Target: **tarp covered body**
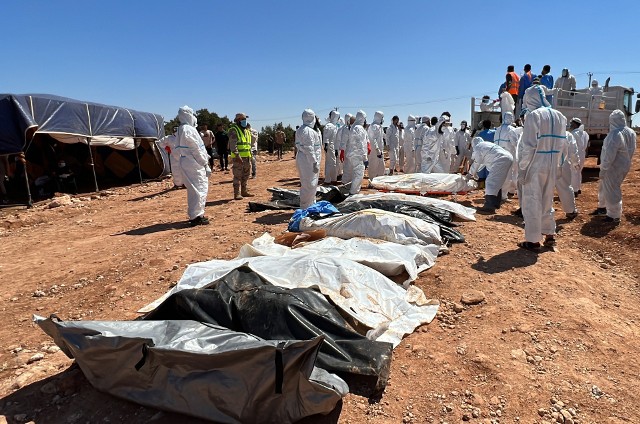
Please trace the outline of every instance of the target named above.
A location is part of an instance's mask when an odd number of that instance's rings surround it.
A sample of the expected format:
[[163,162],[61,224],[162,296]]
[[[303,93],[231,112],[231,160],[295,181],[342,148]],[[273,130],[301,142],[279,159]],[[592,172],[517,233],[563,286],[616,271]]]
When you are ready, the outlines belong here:
[[91,321],[59,322],[35,316],[35,321],[69,357],[74,358],[91,384],[99,390],[140,404],[190,415],[222,423],[273,423],[294,422],[308,416],[330,413],[349,389],[342,379],[313,366],[323,337],[305,341],[270,341],[217,326],[193,321]]
[[428,174],[422,173],[411,173],[409,174],[402,174],[376,177],[371,180],[371,187],[380,190],[401,192],[415,194],[441,194],[464,193],[477,189],[477,184],[474,180],[469,180],[459,174],[454,174],[432,173]]
[[246,265],[263,279],[276,286],[288,288],[306,287],[317,288],[354,321],[371,330],[368,334],[368,339],[392,343],[395,346],[399,344],[403,336],[412,332],[419,326],[433,321],[438,309],[438,303],[427,300],[424,294],[419,288],[412,286],[407,290],[373,269],[350,260],[332,257],[319,257],[315,258],[307,256],[294,257],[271,257],[267,256],[230,260],[213,260],[189,265],[177,285],[159,299],[146,306],[139,311],[145,313],[153,310],[172,294],[184,289],[201,288],[217,280],[238,268]]
[[418,278],[418,274],[434,265],[440,248],[438,245],[402,245],[395,243],[381,241],[377,242],[361,238],[354,238],[346,240],[334,237],[329,237],[314,242],[298,244],[294,249],[274,243],[274,237],[265,234],[252,242],[241,247],[238,259],[243,258],[261,256],[300,256],[309,255],[317,257],[322,256],[331,256],[352,260],[367,266],[389,277],[397,276],[404,272],[408,273],[408,278],[403,285],[407,285]]

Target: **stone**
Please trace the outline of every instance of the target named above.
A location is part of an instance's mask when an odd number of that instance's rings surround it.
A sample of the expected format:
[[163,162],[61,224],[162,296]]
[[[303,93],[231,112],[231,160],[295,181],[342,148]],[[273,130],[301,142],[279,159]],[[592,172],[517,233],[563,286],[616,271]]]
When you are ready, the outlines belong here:
[[469,290],[471,291],[464,292],[461,297],[461,303],[465,305],[473,305],[478,304],[484,301],[486,297],[482,291],[473,290]]
[[539,408],[537,412],[540,417],[544,417],[547,413],[547,410],[543,408]]
[[468,413],[464,413],[462,416],[462,420],[465,421],[470,421],[471,417]]
[[604,395],[604,393],[598,386],[594,385],[593,384],[591,391],[592,395],[598,398]]
[[60,348],[57,346],[49,346],[45,348],[44,347],[44,352],[51,354],[52,354],[56,353],[60,351]]
[[41,360],[44,359],[44,354],[42,353],[36,353],[28,359],[27,364],[30,364]]
[[560,412],[563,418],[565,424],[574,424],[573,418],[569,412],[569,411],[563,409],[561,412]]
[[490,404],[495,406],[500,404],[500,401],[498,397],[496,396],[492,396],[489,401]]
[[35,297],[42,297],[46,296],[46,293],[44,291],[40,290],[36,290],[33,294],[32,296]]
[[459,313],[460,313],[464,311],[464,307],[462,304],[458,303],[455,303],[454,302],[453,307],[454,312]]
[[66,195],[61,196],[56,198],[48,204],[47,203],[47,208],[51,209],[67,205],[71,205],[72,201],[71,197],[67,195]]
[[55,383],[51,382],[47,382],[49,383],[44,384],[40,389],[41,392],[47,394],[54,394],[58,391],[57,390]]

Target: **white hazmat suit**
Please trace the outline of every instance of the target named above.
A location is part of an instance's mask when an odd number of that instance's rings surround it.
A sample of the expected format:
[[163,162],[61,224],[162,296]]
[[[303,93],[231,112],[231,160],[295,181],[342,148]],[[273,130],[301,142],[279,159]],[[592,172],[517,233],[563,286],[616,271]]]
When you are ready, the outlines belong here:
[[489,172],[485,182],[485,206],[481,209],[491,212],[500,207],[500,201],[499,194],[511,170],[514,159],[511,153],[505,149],[494,143],[485,141],[480,137],[475,137],[472,141],[472,164],[468,173],[475,176],[482,168],[486,168]]
[[390,174],[393,174],[396,170],[396,165],[398,161],[399,157],[400,141],[400,128],[393,123],[387,128],[386,137],[388,148],[390,160]]
[[435,126],[428,129],[423,137],[421,173],[449,173],[451,165],[451,155],[455,153],[455,148],[453,144],[453,136],[451,132],[447,130],[444,126],[448,121],[448,117],[442,115]]
[[556,190],[562,206],[563,211],[567,214],[572,214],[577,213],[577,209],[574,192],[576,190],[571,186],[572,176],[575,169],[579,168],[579,163],[578,148],[574,137],[571,132],[566,132],[567,138],[567,142],[564,150],[561,155],[561,165],[557,175],[556,184]]
[[425,133],[429,130],[430,126],[430,117],[425,115],[421,119],[421,124],[417,126],[414,136],[415,160],[415,166],[416,172],[421,172],[422,166],[422,153],[423,141]]
[[353,168],[349,162],[349,153],[352,149],[352,146],[349,141],[352,114],[347,113],[345,116],[345,124],[339,128],[336,137],[340,144],[339,151],[340,149],[339,157],[343,163],[343,169],[342,184],[347,184],[351,183],[353,176]]
[[512,125],[514,121],[514,114],[507,112],[503,114],[503,124],[497,128],[494,134],[494,143],[495,143],[509,152],[512,156],[514,160],[513,165],[502,187],[502,200],[507,199],[507,193],[516,193],[517,179],[517,164],[515,160],[516,156],[517,148],[519,137],[518,131]]
[[525,119],[521,141],[520,155],[518,159],[519,173],[518,179],[522,186],[522,196],[521,203],[522,211],[525,222],[525,240],[529,243],[539,243],[542,239],[542,234],[550,236],[555,235],[555,226],[553,202],[556,175],[560,159],[560,153],[564,150],[566,143],[566,119],[562,113],[549,107],[544,91],[538,84],[526,89],[522,105],[529,111]]
[[584,129],[584,125],[580,123],[580,126],[572,131],[572,133],[577,145],[579,158],[579,168],[574,170],[572,173],[572,180],[571,184],[575,193],[581,191],[582,177],[582,170],[584,166],[586,158],[586,152],[588,145],[589,140],[589,136]]
[[625,114],[620,110],[614,110],[609,117],[610,127],[610,131],[604,140],[601,154],[600,175],[599,174],[600,182],[598,195],[599,207],[605,207],[608,219],[619,220],[622,214],[622,196],[621,185],[629,170],[631,165],[631,161],[636,148],[636,133],[626,125]]
[[349,191],[351,195],[359,193],[361,188],[362,181],[364,177],[364,171],[365,167],[364,162],[367,161],[367,132],[364,128],[364,124],[366,119],[366,115],[364,111],[361,110],[356,113],[355,121],[349,132],[349,142],[352,148],[349,153],[349,163],[352,168],[352,173],[353,177],[351,182],[350,191]]
[[469,131],[467,129],[467,125],[465,121],[461,126],[460,130],[454,134],[454,144],[457,148],[457,154],[451,170],[452,173],[457,173],[465,158],[466,158],[468,162],[471,160],[471,151],[469,147],[470,145],[471,139]]
[[184,186],[184,181],[183,172],[180,166],[180,153],[177,148],[177,138],[176,134],[172,134],[161,138],[158,142],[159,147],[166,152],[166,147],[170,148],[170,153],[167,155],[170,159],[170,168],[174,186],[179,187]]
[[337,138],[338,128],[337,124],[340,117],[340,113],[334,110],[332,110],[329,115],[328,121],[324,127],[323,134],[323,138],[325,154],[325,159],[324,182],[337,183],[338,169],[338,163],[339,159],[335,156],[335,151],[338,150],[339,143],[337,143]]
[[403,136],[403,149],[405,157],[405,160],[403,169],[406,174],[415,172],[415,149],[414,140],[416,128],[416,119],[413,115],[409,115],[407,121],[407,126],[404,131]]
[[369,162],[368,173],[369,179],[384,175],[385,171],[384,156],[383,158],[384,150],[384,133],[382,125],[384,116],[382,112],[378,111],[374,113],[374,119],[368,130],[368,137],[371,144],[371,151],[369,155]]
[[208,189],[208,175],[210,175],[211,171],[208,165],[209,157],[203,142],[196,128],[197,120],[192,109],[188,106],[184,106],[179,109],[178,116],[180,124],[177,134],[176,149],[179,155],[179,165],[183,172],[183,182],[187,190],[188,212],[189,219],[193,222],[196,218],[204,217],[205,206]]
[[319,169],[321,158],[322,141],[318,132],[313,129],[316,121],[315,113],[310,109],[305,109],[302,114],[303,125],[296,130],[296,135],[295,142],[297,150],[296,159],[296,164],[300,180],[300,209],[306,209],[316,202],[316,193],[319,175]]

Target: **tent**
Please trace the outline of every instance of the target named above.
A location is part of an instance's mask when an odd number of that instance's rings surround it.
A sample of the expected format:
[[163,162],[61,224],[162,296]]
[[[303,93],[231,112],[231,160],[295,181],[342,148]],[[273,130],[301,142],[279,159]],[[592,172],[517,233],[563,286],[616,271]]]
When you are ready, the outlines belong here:
[[[15,155],[16,175],[22,174],[27,183],[27,187],[39,177],[51,172],[59,161],[70,162],[77,167],[73,170],[76,174],[93,175],[93,184],[98,192],[98,175],[106,179],[125,180],[131,176],[156,178],[162,175],[164,168],[163,159],[154,141],[164,136],[163,117],[156,114],[44,94],[0,94],[0,155]],[[31,196],[28,189],[29,201]]]

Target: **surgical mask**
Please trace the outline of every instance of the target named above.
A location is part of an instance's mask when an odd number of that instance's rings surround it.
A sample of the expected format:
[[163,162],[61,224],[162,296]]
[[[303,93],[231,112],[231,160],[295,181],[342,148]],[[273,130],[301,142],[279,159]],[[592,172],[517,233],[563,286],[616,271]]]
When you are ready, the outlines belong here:
[[462,131],[466,129],[466,124],[461,124],[461,131]]
[[245,119],[244,119],[240,121],[240,125],[244,128],[246,128],[247,124],[247,120]]

